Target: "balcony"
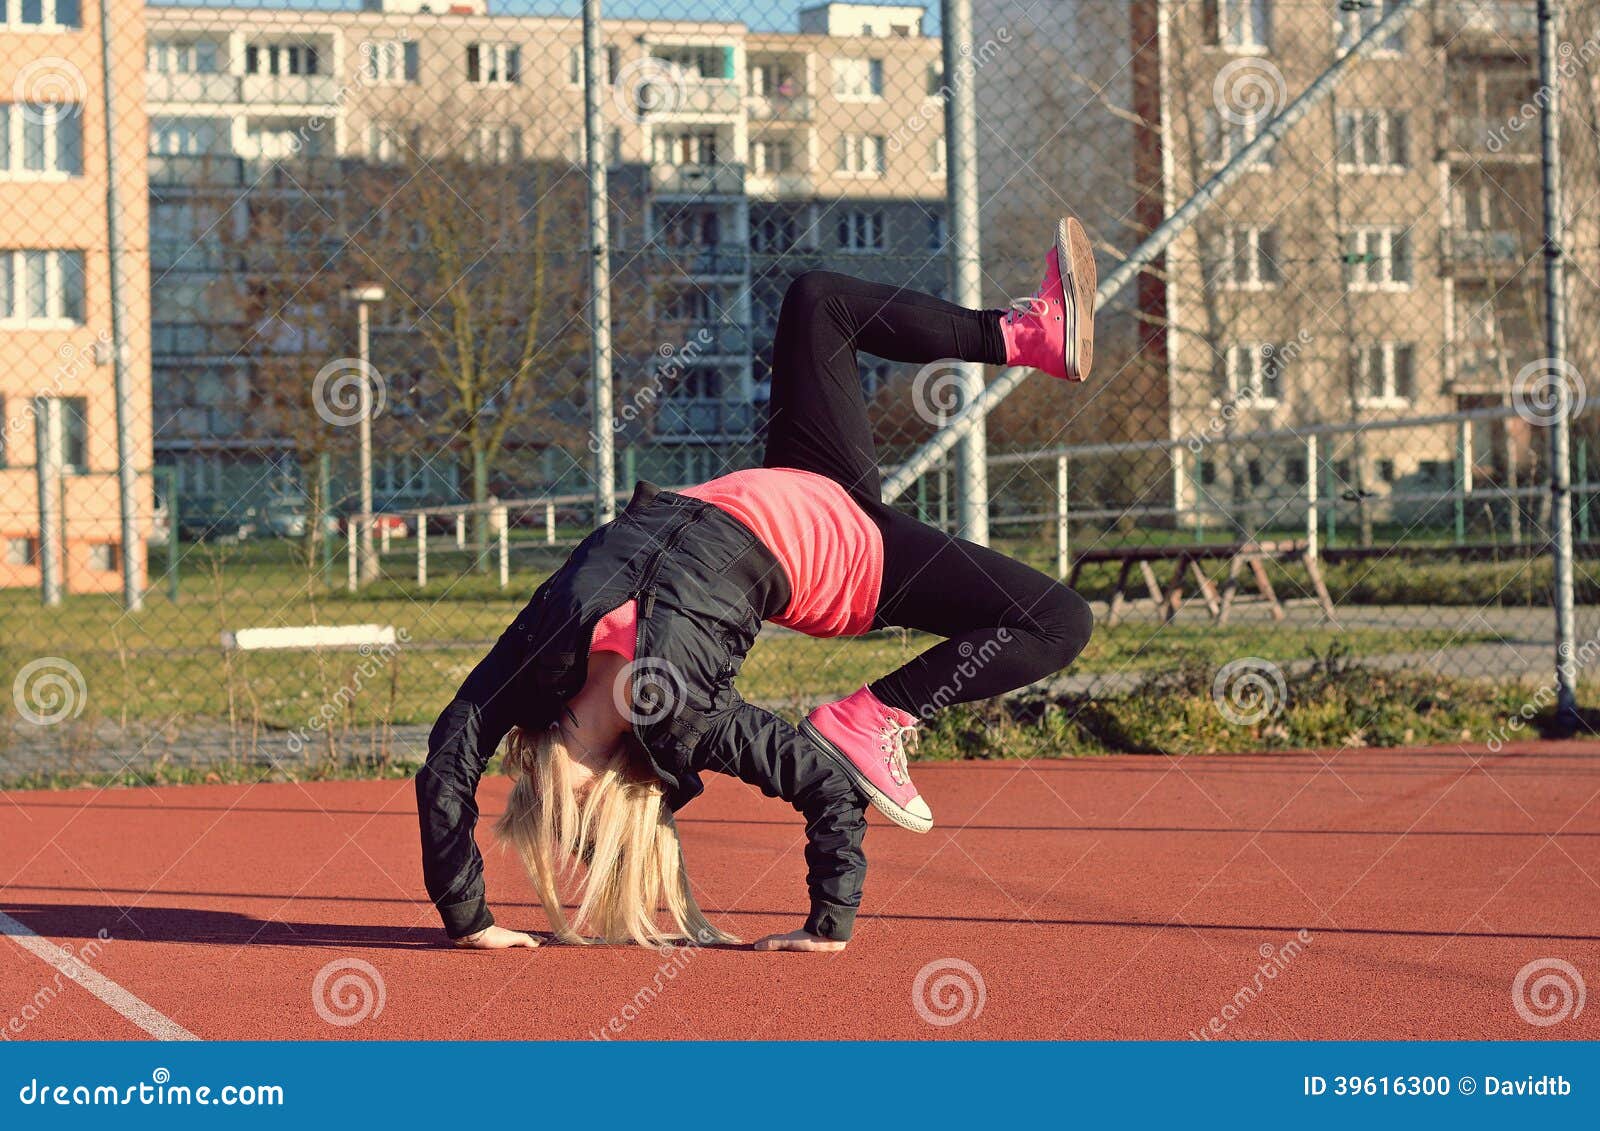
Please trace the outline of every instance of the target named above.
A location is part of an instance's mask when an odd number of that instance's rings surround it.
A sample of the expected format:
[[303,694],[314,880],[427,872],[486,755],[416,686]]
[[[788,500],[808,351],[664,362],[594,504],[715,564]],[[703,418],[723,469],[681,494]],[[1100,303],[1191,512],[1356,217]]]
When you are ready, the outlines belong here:
[[715,278],[726,277],[741,277],[748,272],[749,254],[748,249],[738,245],[717,245],[692,247],[663,247],[660,253],[687,276]]
[[802,122],[811,121],[813,114],[812,100],[806,95],[750,95],[745,100],[746,110],[750,120]]
[[1448,134],[1453,149],[1476,162],[1496,160],[1507,161],[1524,161],[1538,158],[1540,137],[1537,119],[1525,119],[1517,109],[1501,117],[1488,118],[1452,114]]
[[749,173],[746,182],[746,191],[749,196],[776,199],[798,197],[809,197],[814,195],[814,183],[808,172],[791,171],[779,173]]
[[193,189],[249,187],[253,190],[282,189],[297,193],[319,188],[331,191],[344,180],[339,158],[312,156],[299,156],[281,161],[265,158],[253,158],[225,153],[188,155],[149,154],[147,168],[149,183],[157,196],[163,188],[189,188]]
[[241,99],[255,110],[270,106],[333,106],[339,96],[339,85],[334,75],[277,75],[258,74],[243,76],[240,80]]
[[1537,9],[1533,0],[1438,0],[1434,13],[1434,32],[1436,41],[1456,51],[1489,48],[1503,52],[1515,47],[1532,46],[1538,35]]
[[239,324],[193,323],[168,323],[156,322],[151,325],[151,350],[157,359],[212,357],[234,358],[241,354],[252,337],[250,327]]
[[712,80],[689,76],[676,76],[654,79],[638,88],[635,108],[640,120],[710,116],[730,117],[738,115],[742,109],[742,95],[737,84],[729,80]]
[[655,432],[658,437],[708,440],[750,436],[754,423],[754,409],[750,403],[710,398],[683,398],[669,397],[660,402],[655,422]]
[[147,98],[152,104],[169,103],[235,104],[243,101],[241,77],[220,73],[192,73],[184,74],[151,72],[146,75]]
[[701,356],[710,357],[724,356],[743,357],[750,352],[750,336],[749,327],[743,324],[724,321],[693,323],[686,327],[684,335],[685,351],[692,350]]
[[738,196],[744,194],[745,168],[742,164],[658,165],[651,166],[651,187],[656,193],[704,196],[719,195]]
[[1445,260],[1457,277],[1465,275],[1491,275],[1497,277],[1516,272],[1524,265],[1531,252],[1525,251],[1521,234],[1514,230],[1489,230],[1458,228],[1446,229],[1444,242]]

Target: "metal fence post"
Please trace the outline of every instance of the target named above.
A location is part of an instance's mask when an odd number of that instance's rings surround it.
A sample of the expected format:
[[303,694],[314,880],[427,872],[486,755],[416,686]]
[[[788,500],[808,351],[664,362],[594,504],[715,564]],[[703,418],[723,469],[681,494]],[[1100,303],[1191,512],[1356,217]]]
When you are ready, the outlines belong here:
[[1457,545],[1464,544],[1466,539],[1466,510],[1468,497],[1473,489],[1472,442],[1471,421],[1460,421],[1457,427],[1456,482],[1456,496],[1454,509],[1455,539]]
[[1057,456],[1055,481],[1056,489],[1056,552],[1058,577],[1064,580],[1068,575],[1070,568],[1069,509],[1069,457],[1064,453]]
[[545,539],[547,545],[554,545],[556,540],[555,506],[553,502],[546,502],[544,510]]
[[508,587],[509,581],[509,521],[507,508],[502,505],[496,505],[491,512],[491,524],[498,536],[498,574],[499,588],[504,589]]
[[103,0],[98,5],[100,27],[106,184],[106,228],[117,449],[123,604],[129,612],[143,609],[143,575],[146,567],[144,539],[139,527],[137,461],[143,454],[135,448],[132,432],[136,409],[128,373],[129,353],[126,340],[128,321],[126,306],[125,251],[119,225],[120,213],[118,151],[114,108],[122,109],[114,81],[109,4]]
[[[978,194],[978,169],[975,84],[969,59],[974,39],[971,0],[942,0],[941,18],[947,151],[946,176],[953,302],[974,309],[982,307]],[[962,537],[984,546],[989,543],[986,423],[980,420],[961,439],[955,450],[956,475],[959,486],[959,532]],[[974,404],[984,389],[982,367],[970,362],[959,365],[962,409]]]
[[352,593],[359,589],[358,565],[361,516],[350,516],[347,520],[347,539],[348,543],[347,562],[347,590]]
[[1306,437],[1305,457],[1306,461],[1306,527],[1307,549],[1311,559],[1315,561],[1319,555],[1319,495],[1317,469],[1319,461],[1317,436],[1313,434]]
[[166,573],[170,600],[176,604],[179,599],[179,576],[180,558],[179,547],[180,507],[177,488],[177,470],[174,466],[155,468],[154,476],[161,484],[166,503],[168,527]]
[[64,541],[62,495],[63,447],[64,441],[61,401],[57,398],[41,396],[34,399],[36,442],[35,464],[38,496],[38,558],[40,565],[41,599],[45,606],[57,606],[62,602],[64,570]]
[[417,542],[416,553],[417,585],[419,589],[424,588],[427,584],[427,513],[419,511],[416,517],[417,521],[416,538]]
[[615,464],[613,412],[612,353],[607,164],[601,96],[608,80],[602,68],[601,0],[584,0],[582,12],[583,40],[584,129],[589,222],[592,431],[595,443],[594,485],[595,497],[594,525],[598,527],[615,517]]
[[1541,113],[1541,159],[1545,270],[1545,328],[1553,417],[1549,427],[1549,468],[1552,509],[1552,541],[1558,722],[1574,727],[1578,719],[1573,651],[1575,642],[1574,578],[1572,554],[1572,510],[1570,488],[1570,425],[1571,397],[1567,382],[1564,262],[1560,140],[1560,76],[1557,66],[1558,42],[1557,11],[1553,0],[1537,0],[1540,86],[1545,95]]

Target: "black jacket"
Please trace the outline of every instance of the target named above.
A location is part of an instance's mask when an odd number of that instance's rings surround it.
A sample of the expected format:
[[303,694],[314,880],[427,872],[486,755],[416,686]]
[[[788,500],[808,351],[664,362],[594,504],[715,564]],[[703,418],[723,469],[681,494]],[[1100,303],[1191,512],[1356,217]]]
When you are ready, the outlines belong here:
[[640,705],[659,695],[660,709],[636,712],[651,719],[634,729],[664,787],[674,811],[702,792],[701,770],[729,773],[791,803],[806,819],[810,914],[804,926],[815,935],[849,939],[864,880],[865,799],[842,769],[786,721],[741,699],[732,683],[765,618],[780,613],[790,600],[787,578],[771,552],[742,523],[710,504],[641,483],[623,514],[590,535],[543,585],[465,681],[430,732],[428,759],[416,779],[425,883],[451,938],[472,934],[493,923],[485,899],[481,857],[474,840],[477,784],[501,740],[514,725],[537,730],[554,724],[561,706],[583,686],[593,628],[602,616],[633,598],[639,601],[634,700]]

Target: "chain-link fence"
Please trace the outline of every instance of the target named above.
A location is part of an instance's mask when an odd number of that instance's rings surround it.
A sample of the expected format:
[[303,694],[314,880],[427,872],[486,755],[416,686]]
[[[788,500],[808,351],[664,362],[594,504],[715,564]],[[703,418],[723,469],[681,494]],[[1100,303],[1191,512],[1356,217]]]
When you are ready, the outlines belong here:
[[[997,308],[1037,288],[1055,215],[1083,219],[1108,280],[1090,383],[1000,379],[980,428],[942,444],[977,390],[962,367],[861,360],[862,381],[897,503],[1067,578],[1097,605],[1096,641],[1030,708],[983,724],[1042,726],[1040,751],[1161,741],[1092,723],[1110,703],[1215,698],[1239,742],[1380,740],[1371,718],[1404,714],[1398,735],[1472,737],[1553,685],[1559,576],[1551,543],[1571,502],[1579,621],[1569,641],[1580,695],[1594,700],[1596,416],[1581,411],[1596,352],[1599,4],[1568,3],[1558,25],[1569,361],[1550,360],[1546,296],[1538,23],[1534,3],[1496,0],[971,0],[946,5],[637,0],[606,4],[594,54],[611,312],[596,350],[583,14],[578,0],[523,3],[149,6],[118,0],[0,0],[0,521],[8,723],[0,734],[0,773],[12,780],[268,762],[415,762],[427,723],[538,582],[603,514],[594,469],[610,464],[623,498],[637,478],[680,485],[759,463],[774,326],[787,283],[819,266]],[[745,666],[744,694],[791,709],[858,685],[924,645],[913,633],[824,642],[774,632]],[[1322,731],[1303,732],[1279,717],[1356,671],[1365,686]],[[1551,490],[1550,431],[1571,424],[1570,497]],[[1178,728],[1196,748],[1231,740],[1193,721]],[[594,396],[597,361],[613,373],[609,410]],[[1485,715],[1428,712],[1479,699]],[[988,749],[970,729],[950,749]]]

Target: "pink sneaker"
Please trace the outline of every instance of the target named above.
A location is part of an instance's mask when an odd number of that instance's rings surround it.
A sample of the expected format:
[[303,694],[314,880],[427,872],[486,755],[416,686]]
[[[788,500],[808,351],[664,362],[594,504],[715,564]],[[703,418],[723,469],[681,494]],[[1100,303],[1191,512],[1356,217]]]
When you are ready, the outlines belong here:
[[911,781],[906,756],[907,745],[915,743],[917,721],[913,715],[882,703],[866,686],[842,700],[818,706],[801,724],[800,729],[847,769],[854,781],[866,792],[875,807],[892,821],[914,832],[925,833],[933,827],[933,815]]
[[1081,382],[1089,373],[1093,357],[1093,318],[1097,276],[1092,250],[1082,225],[1068,216],[1058,221],[1055,244],[1049,255],[1044,279],[1036,295],[1012,302],[1012,310],[1002,316],[1002,331],[1007,347],[1007,364],[1033,367],[1058,378]]

